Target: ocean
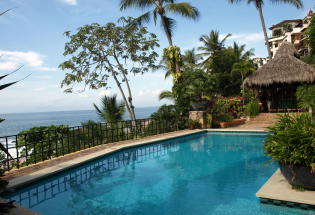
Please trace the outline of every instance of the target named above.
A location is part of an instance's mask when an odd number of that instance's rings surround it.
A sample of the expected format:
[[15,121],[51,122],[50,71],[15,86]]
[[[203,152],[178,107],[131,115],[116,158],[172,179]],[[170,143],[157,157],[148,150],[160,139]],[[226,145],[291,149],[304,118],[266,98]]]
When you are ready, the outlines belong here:
[[[18,134],[20,131],[28,129],[37,126],[60,125],[78,126],[83,122],[90,120],[94,121],[99,122],[101,121],[97,115],[95,110],[80,110],[76,111],[61,111],[51,112],[23,113],[19,113],[1,114],[0,118],[4,118],[6,120],[0,124],[0,137],[5,136]],[[138,119],[151,117],[149,116],[159,108],[157,107],[144,107],[142,108],[136,108],[135,111],[136,116]],[[126,112],[124,119],[128,120],[129,116]]]

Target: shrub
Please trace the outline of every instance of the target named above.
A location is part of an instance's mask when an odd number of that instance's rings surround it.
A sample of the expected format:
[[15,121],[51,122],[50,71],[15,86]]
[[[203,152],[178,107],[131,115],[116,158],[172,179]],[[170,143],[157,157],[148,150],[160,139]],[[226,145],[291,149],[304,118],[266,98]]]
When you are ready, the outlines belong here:
[[189,129],[200,129],[202,127],[200,122],[197,120],[189,120]]
[[254,101],[255,102],[251,102],[246,105],[245,112],[246,115],[252,117],[257,116],[260,112],[260,106],[258,102]]
[[174,105],[162,105],[156,112],[152,113],[150,117],[155,120],[158,121],[162,122],[166,122],[171,125],[171,124],[176,125],[181,129],[187,128],[188,116],[189,115],[184,114],[183,116],[182,112],[183,112],[178,106]]
[[309,114],[293,115],[286,114],[286,115],[281,116],[279,121],[269,128],[270,132],[267,137],[264,144],[265,153],[270,156],[271,156],[273,160],[278,161],[285,164],[290,164],[306,166],[312,167],[313,170],[315,170],[315,124],[311,122]]
[[218,117],[219,122],[231,122],[233,120],[233,116],[226,114],[224,115],[222,115]]

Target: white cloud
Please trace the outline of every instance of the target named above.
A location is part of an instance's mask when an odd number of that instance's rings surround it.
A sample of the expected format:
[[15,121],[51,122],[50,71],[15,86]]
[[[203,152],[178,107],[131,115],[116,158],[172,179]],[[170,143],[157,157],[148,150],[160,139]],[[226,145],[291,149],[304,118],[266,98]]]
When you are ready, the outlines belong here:
[[34,69],[41,71],[56,71],[56,68],[48,67],[44,66],[44,56],[41,54],[36,52],[30,51],[25,52],[19,51],[10,51],[0,50],[0,70],[12,70],[17,68],[22,65],[28,66]]
[[18,65],[16,63],[12,62],[0,62],[0,70],[12,70],[16,69]]
[[77,5],[77,3],[78,5],[77,0],[62,0],[63,2],[69,5]]
[[102,91],[97,95],[104,97],[102,96],[110,96],[108,95],[112,94],[111,90],[104,90]]
[[255,43],[259,42],[264,40],[264,37],[262,32],[260,32],[258,33],[241,34],[232,34],[232,36],[227,39],[230,40],[234,40],[242,44]]
[[79,93],[79,97],[86,98],[89,96],[85,93]]
[[163,91],[160,89],[156,89],[154,90],[140,90],[137,94],[137,96],[157,96]]

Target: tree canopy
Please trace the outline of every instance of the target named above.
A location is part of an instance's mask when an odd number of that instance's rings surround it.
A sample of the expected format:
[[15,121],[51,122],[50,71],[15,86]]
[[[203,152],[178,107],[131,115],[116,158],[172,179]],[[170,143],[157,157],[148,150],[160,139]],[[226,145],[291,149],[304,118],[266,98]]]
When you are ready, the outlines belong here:
[[[148,32],[147,28],[137,25],[135,19],[130,17],[127,18],[123,17],[118,20],[119,25],[112,22],[102,25],[95,23],[81,27],[73,35],[69,31],[64,33],[69,39],[65,46],[64,55],[70,58],[59,66],[61,69],[71,71],[66,73],[65,77],[61,84],[62,87],[67,86],[66,92],[73,92],[74,83],[83,83],[84,87],[83,90],[87,87],[91,89],[108,88],[108,79],[113,78],[120,91],[131,119],[135,120],[134,108],[132,101],[132,97],[131,90],[127,76],[129,74],[142,74],[156,68],[156,62],[158,55],[153,49],[159,46],[157,38],[155,34]],[[128,91],[128,100],[121,86],[122,81],[126,84]]]

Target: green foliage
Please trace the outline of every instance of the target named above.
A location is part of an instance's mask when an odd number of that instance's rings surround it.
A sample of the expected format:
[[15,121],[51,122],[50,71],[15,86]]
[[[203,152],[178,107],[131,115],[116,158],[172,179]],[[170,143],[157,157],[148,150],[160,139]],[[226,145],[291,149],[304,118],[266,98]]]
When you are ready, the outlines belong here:
[[311,50],[310,51],[310,56],[315,56],[315,17],[313,17],[310,22],[310,24],[306,33],[307,35],[307,41],[309,46]]
[[172,39],[172,33],[174,28],[176,24],[176,21],[168,16],[170,14],[174,14],[179,15],[183,17],[196,20],[199,16],[199,10],[186,2],[177,2],[166,0],[153,1],[149,0],[120,0],[120,9],[123,10],[134,7],[146,10],[150,10],[149,11],[140,16],[136,19],[137,23],[141,25],[141,24],[150,22],[152,17],[156,26],[158,16],[160,17],[161,23],[165,32],[170,46],[173,46]]
[[[67,138],[66,140],[69,130],[68,126],[64,125],[55,126],[54,124],[50,126],[46,126],[34,127],[28,130],[23,131],[19,133],[18,146],[22,147],[21,156],[26,156],[26,153],[30,155],[27,160],[25,164],[29,164],[34,163],[52,158],[58,156],[57,149],[61,148],[63,143],[68,143]],[[69,147],[67,153],[73,152],[73,148],[75,147],[75,141],[69,142]],[[28,135],[22,135],[26,133]],[[23,147],[23,146],[27,145],[27,147]]]
[[181,107],[185,107],[190,109],[192,103],[204,101],[203,97],[210,97],[214,94],[215,90],[215,80],[213,76],[199,69],[193,70],[186,69],[174,84],[172,90],[174,94],[175,100],[175,104]]
[[155,113],[151,114],[151,118],[157,121],[164,122],[166,121],[167,122],[171,124],[178,124],[179,128],[185,128],[186,124],[187,119],[188,121],[188,116],[182,114],[182,109],[179,107],[175,105],[162,105]]
[[[224,43],[229,36],[232,36],[229,34],[222,40],[219,39],[219,32],[215,31],[211,31],[209,35],[202,35],[200,38],[202,45],[197,49],[201,51],[199,55],[203,57],[202,61],[200,65],[204,69],[215,77],[216,87],[216,94],[227,97],[239,95],[244,78],[256,69],[250,58],[253,54],[253,50],[245,50],[245,45],[239,45],[235,43],[229,47],[225,47]],[[233,65],[234,67],[234,73],[233,70]]]
[[233,117],[234,118],[238,118],[242,116],[243,116],[244,111],[243,98],[241,97],[231,97],[227,98],[223,97],[221,97],[217,99],[216,102],[220,107],[222,115],[229,115]]
[[308,64],[313,65],[311,66],[315,67],[315,55],[310,55],[302,57],[301,56],[301,60]]
[[201,129],[202,127],[200,122],[198,121],[200,120],[189,120],[188,125],[189,129]]
[[292,24],[284,23],[282,26],[282,27],[285,33],[286,32],[292,32],[293,30]]
[[298,102],[299,106],[307,110],[309,109],[310,111],[315,108],[315,85],[307,85],[305,86],[301,86],[297,88],[296,95]]
[[174,81],[178,81],[176,80],[180,77],[181,73],[178,67],[178,65],[181,65],[182,63],[182,57],[180,52],[180,48],[176,46],[169,46],[169,47],[164,49],[163,54],[164,58],[167,63],[167,65],[168,73],[172,76]]
[[[107,87],[109,77],[116,77],[120,74],[126,74],[131,73],[135,74],[148,72],[151,69],[156,67],[155,63],[158,56],[154,49],[159,46],[157,42],[156,35],[148,32],[146,28],[135,25],[135,19],[130,18],[119,18],[120,26],[113,23],[108,23],[103,26],[99,24],[95,23],[81,27],[78,30],[74,35],[67,31],[65,35],[71,40],[65,44],[64,56],[69,56],[70,59],[61,64],[60,68],[64,70],[71,70],[66,74],[65,78],[62,82],[62,86],[67,86],[82,82],[91,89],[95,89]],[[65,91],[72,92],[72,86]]]
[[174,96],[173,92],[169,91],[162,91],[159,95],[159,100],[167,99],[173,101],[174,101]]
[[292,189],[294,189],[294,190],[302,192],[305,191],[305,188],[301,186],[297,185],[292,185]]
[[101,105],[100,109],[96,104],[93,104],[93,105],[96,110],[97,114],[98,114],[100,119],[105,122],[118,122],[123,120],[123,116],[126,110],[125,109],[125,104],[121,101],[117,101],[117,96],[115,95],[111,96],[104,96],[101,100]]
[[260,112],[260,106],[258,102],[256,101],[252,101],[250,102],[246,105],[245,112],[246,116],[248,116],[252,117],[257,116]]
[[244,93],[244,103],[246,104],[250,102],[258,101],[258,91],[255,89],[245,88]]
[[273,30],[273,35],[274,37],[278,37],[283,35],[283,33],[282,29],[277,29]]
[[205,124],[207,128],[211,128],[212,126],[213,121],[213,117],[212,114],[208,113],[207,113],[204,120],[205,122]]
[[264,144],[265,153],[270,156],[275,160],[285,164],[290,164],[306,166],[311,167],[315,170],[315,158],[314,154],[315,150],[315,125],[311,122],[309,114],[305,114],[297,115],[298,114],[292,115],[286,114],[281,116],[279,121],[269,128],[269,134],[268,134]]
[[234,118],[234,117],[228,114],[224,114],[222,115],[221,115],[216,119],[220,122],[231,122]]

